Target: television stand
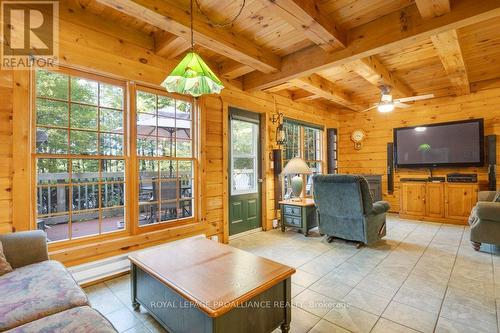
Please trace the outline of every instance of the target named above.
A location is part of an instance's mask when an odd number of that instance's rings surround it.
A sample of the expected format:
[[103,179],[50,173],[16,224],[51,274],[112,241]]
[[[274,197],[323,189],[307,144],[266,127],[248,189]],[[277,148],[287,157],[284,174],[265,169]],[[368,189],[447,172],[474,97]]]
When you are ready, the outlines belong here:
[[399,214],[401,218],[456,224],[466,224],[471,211],[477,202],[479,187],[478,183],[460,183],[438,182],[432,182],[425,178],[417,178],[417,180],[412,180],[412,178],[401,178],[400,208]]

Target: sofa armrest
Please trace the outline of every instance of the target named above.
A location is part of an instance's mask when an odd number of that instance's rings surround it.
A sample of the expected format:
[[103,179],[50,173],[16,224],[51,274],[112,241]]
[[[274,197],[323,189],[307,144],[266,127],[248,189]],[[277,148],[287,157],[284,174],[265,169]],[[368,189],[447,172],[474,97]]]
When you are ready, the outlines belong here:
[[2,242],[5,256],[7,260],[14,269],[28,265],[48,260],[47,242],[45,233],[40,230],[33,231],[19,232],[0,235],[0,242]]
[[492,191],[480,191],[478,194],[478,201],[483,202],[492,202],[494,199],[497,193],[498,192]]
[[385,213],[390,210],[390,204],[386,201],[379,201],[374,203],[373,202],[372,214],[376,215],[380,214]]
[[499,221],[500,223],[500,203],[496,202],[478,202],[475,207],[474,211],[477,218],[486,220],[495,221]]

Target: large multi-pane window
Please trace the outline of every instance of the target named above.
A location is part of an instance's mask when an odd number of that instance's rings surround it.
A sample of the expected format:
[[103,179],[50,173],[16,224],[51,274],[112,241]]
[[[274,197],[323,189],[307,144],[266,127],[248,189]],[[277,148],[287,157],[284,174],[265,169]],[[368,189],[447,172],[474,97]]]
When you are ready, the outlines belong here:
[[67,240],[121,230],[125,228],[125,161],[124,157],[125,135],[124,125],[125,91],[123,83],[94,76],[85,76],[80,73],[52,72],[37,69],[35,73],[35,98],[34,107],[36,129],[33,136],[36,167],[36,194],[37,198],[36,225],[38,229],[45,230],[50,241]]
[[[287,162],[294,157],[301,157],[308,165],[312,171],[311,175],[303,175],[304,183],[304,195],[308,197],[312,195],[312,175],[323,172],[322,171],[322,162],[323,158],[322,153],[322,129],[296,122],[285,120],[286,141],[283,150],[283,165],[286,165]],[[285,198],[289,197],[291,193],[290,180],[288,175],[284,177],[284,192]]]
[[188,100],[172,97],[156,90],[145,89],[137,91],[136,98],[137,122],[136,120],[138,166],[139,170],[139,214],[139,225],[142,226],[193,217],[194,194],[195,158],[193,147],[193,110],[192,103]]

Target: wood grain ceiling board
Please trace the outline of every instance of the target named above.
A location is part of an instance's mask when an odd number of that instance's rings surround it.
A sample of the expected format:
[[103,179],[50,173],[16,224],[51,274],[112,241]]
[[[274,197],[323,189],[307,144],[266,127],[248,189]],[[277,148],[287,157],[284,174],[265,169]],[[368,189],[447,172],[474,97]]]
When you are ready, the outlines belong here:
[[500,19],[493,19],[463,28],[458,31],[460,43],[470,82],[480,81],[498,78],[500,78]]
[[324,0],[320,2],[320,7],[322,11],[326,11],[342,28],[349,29],[366,23],[392,12],[406,7],[413,4],[413,0],[341,0]]

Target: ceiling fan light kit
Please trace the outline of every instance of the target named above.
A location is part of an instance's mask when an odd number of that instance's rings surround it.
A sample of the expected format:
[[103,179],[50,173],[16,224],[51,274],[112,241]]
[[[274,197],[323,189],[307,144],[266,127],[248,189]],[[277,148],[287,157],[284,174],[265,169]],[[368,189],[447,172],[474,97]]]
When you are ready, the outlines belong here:
[[375,104],[369,108],[362,111],[362,112],[366,112],[372,109],[376,108],[381,113],[388,113],[394,111],[395,108],[407,108],[411,106],[403,102],[411,102],[433,98],[435,94],[429,94],[417,96],[407,97],[397,99],[393,99],[391,92],[391,86],[380,86],[381,92],[381,96],[379,102]]

